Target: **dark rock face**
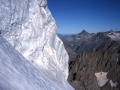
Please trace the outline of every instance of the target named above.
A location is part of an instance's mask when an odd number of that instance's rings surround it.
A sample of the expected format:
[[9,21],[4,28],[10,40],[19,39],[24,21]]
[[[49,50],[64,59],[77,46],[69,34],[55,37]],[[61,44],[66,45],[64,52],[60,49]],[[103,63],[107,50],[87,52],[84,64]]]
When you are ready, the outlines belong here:
[[77,54],[69,47],[65,44],[64,45],[64,46],[66,50],[68,53],[69,58],[69,62],[73,62],[71,61],[74,60],[76,58]]
[[[120,90],[120,39],[119,37],[120,33],[119,31],[115,32],[111,31],[107,32],[100,32],[95,34],[93,33],[89,33],[84,30],[80,33],[75,35],[67,36],[63,37],[62,39],[69,56],[69,75],[68,80],[71,85],[76,89],[74,90]],[[108,74],[106,76],[108,80],[103,86],[100,87],[99,83],[98,85],[99,80],[97,80],[95,73],[99,73],[97,72],[104,72]],[[112,87],[110,82],[113,82],[115,85],[117,82],[117,86],[116,87]]]
[[[74,90],[120,90],[120,41],[110,41],[108,42],[104,42],[96,51],[92,52],[88,51],[84,52],[76,57],[75,60],[70,63],[69,68],[69,75],[68,80],[71,85],[76,89]],[[109,79],[105,85],[101,87],[98,85],[97,76],[96,78],[95,73],[102,72],[100,71],[104,72],[108,72],[107,75],[107,79]],[[116,83],[117,81],[117,86],[115,87],[111,87],[110,82],[111,79],[113,83]],[[103,33],[101,36],[100,38],[102,38]],[[94,42],[96,40],[95,38]]]

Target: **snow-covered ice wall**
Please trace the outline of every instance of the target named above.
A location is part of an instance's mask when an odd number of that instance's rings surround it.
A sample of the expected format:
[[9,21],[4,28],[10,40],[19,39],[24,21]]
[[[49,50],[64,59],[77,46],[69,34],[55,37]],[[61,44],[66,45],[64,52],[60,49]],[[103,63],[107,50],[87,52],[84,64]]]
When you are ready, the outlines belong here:
[[60,83],[67,83],[68,69],[68,55],[64,48],[62,41],[59,39],[56,33],[57,32],[57,28],[56,23],[51,14],[47,6],[47,1],[45,0],[0,0],[0,30],[2,35],[6,40],[10,42],[10,44],[14,47],[28,60],[37,68],[41,71],[47,76],[49,77],[56,82]]
[[53,84],[49,81],[47,77],[46,77],[39,71],[28,61],[17,51],[0,35],[0,90],[65,90],[63,89],[58,86]]

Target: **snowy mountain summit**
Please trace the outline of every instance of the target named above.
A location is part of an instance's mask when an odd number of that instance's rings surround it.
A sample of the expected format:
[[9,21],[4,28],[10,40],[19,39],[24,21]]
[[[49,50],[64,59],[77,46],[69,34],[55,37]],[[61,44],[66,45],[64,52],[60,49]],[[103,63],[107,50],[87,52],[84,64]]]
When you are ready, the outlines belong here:
[[[17,50],[27,59],[31,64],[32,65],[40,72],[42,72],[45,77],[49,80],[51,84],[56,85],[56,87],[61,87],[59,88],[54,88],[53,90],[73,90],[73,88],[67,83],[68,71],[68,55],[64,48],[62,41],[59,39],[56,33],[57,29],[56,23],[51,14],[47,6],[47,1],[45,0],[0,0],[0,32],[3,37]],[[11,86],[12,88],[8,88],[5,90],[15,90],[17,89],[12,89],[16,86]],[[50,90],[52,89],[45,89],[43,88],[41,89],[40,88],[36,90]],[[22,89],[22,90],[26,90],[29,88],[24,88],[26,89]],[[10,68],[11,72],[13,71]],[[20,82],[16,82],[14,83],[18,83]],[[0,60],[4,60],[2,59],[0,59]]]
[[116,41],[120,40],[120,31],[114,31],[110,30],[112,31],[107,32],[107,36],[111,38],[112,40]]

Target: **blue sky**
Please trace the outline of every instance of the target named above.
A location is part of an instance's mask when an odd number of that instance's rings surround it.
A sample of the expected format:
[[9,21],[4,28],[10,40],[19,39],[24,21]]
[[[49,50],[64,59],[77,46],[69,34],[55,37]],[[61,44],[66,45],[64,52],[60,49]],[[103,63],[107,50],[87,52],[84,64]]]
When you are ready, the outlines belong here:
[[53,16],[57,23],[58,29],[58,33],[63,34],[75,34],[81,32],[83,29],[91,33],[94,33],[104,31],[108,31],[112,29],[113,30],[117,31],[119,30],[120,32],[120,0],[47,0],[48,2],[48,7],[50,10]]

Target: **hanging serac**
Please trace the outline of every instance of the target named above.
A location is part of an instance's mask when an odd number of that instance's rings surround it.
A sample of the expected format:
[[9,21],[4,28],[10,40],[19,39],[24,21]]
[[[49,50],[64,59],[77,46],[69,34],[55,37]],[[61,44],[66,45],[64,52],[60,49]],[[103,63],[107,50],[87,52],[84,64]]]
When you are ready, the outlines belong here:
[[[39,70],[43,72],[43,74],[58,84],[60,84],[63,88],[67,87],[72,89],[70,85],[67,83],[68,69],[68,55],[64,48],[62,41],[59,39],[56,33],[57,29],[56,23],[51,14],[47,6],[47,1],[45,0],[0,0],[0,25],[1,35],[17,50],[30,62]],[[65,85],[63,87],[63,83],[67,85]]]

